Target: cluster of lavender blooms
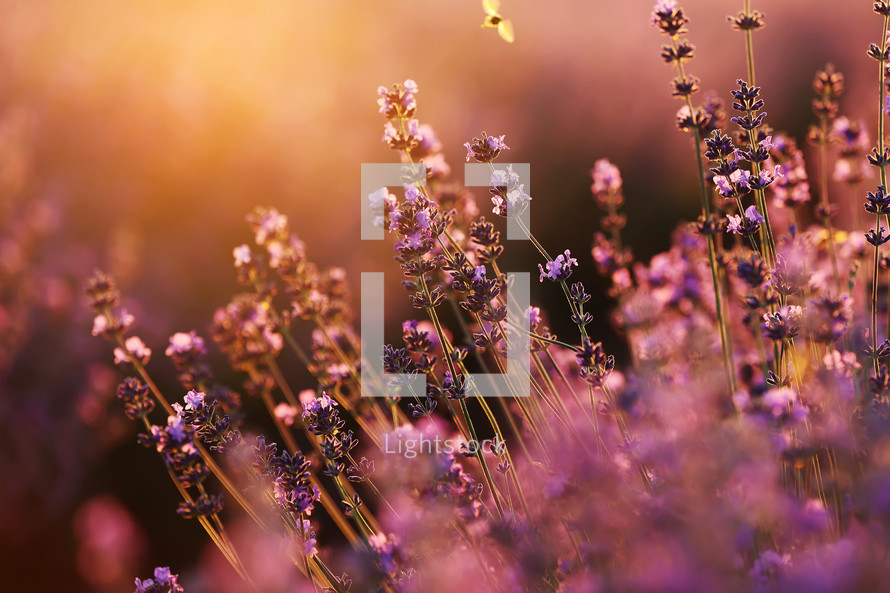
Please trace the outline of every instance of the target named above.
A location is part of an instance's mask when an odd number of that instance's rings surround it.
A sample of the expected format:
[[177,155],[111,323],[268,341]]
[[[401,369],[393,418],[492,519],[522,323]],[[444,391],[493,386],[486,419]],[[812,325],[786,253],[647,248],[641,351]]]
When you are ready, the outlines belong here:
[[[433,129],[417,120],[419,86],[412,80],[377,90],[385,142],[405,164],[426,164],[426,183],[379,189],[368,196],[378,224],[389,231],[414,318],[403,322],[401,343],[384,345],[384,372],[423,375],[426,389],[404,388],[386,398],[361,398],[363,361],[344,269],[319,270],[281,212],[259,207],[248,218],[255,240],[232,251],[242,292],[214,313],[210,336],[245,380],[240,391],[266,409],[277,436],[255,435],[237,392],[216,383],[198,332],[176,333],[166,349],[184,392],[182,403],[170,403],[148,373],[152,349],[129,332],[137,321],[123,309],[112,278],[99,272],[87,286],[95,315],[92,333],[113,341],[115,363],[127,374],[118,391],[126,415],[144,426],[139,441],[156,452],[181,497],[180,515],[198,521],[249,590],[428,592],[470,588],[487,591],[866,591],[886,589],[890,535],[890,317],[878,301],[890,262],[880,248],[889,240],[890,207],[885,170],[890,158],[883,127],[890,2],[877,1],[874,10],[883,18],[882,43],[869,49],[881,75],[877,146],[870,149],[866,123],[840,114],[844,77],[830,65],[815,75],[814,123],[807,136],[821,163],[813,177],[794,138],[771,128],[754,75],[753,35],[766,19],[748,3],[730,22],[746,39],[748,73],[733,90],[729,121],[716,94],[694,103],[701,82],[686,71],[695,49],[686,38],[688,19],[675,0],[659,0],[651,21],[669,40],[661,57],[677,71],[672,94],[683,101],[676,125],[693,140],[702,198],[701,218],[676,230],[669,250],[641,263],[622,242],[624,193],[620,170],[603,158],[592,167],[592,197],[604,215],[590,251],[596,270],[611,279],[612,321],[625,335],[631,358],[621,365],[590,332],[593,317],[578,258],[565,249],[554,258],[519,217],[532,204],[515,170],[494,163],[508,147],[504,135],[482,135],[466,143],[467,158],[491,166],[491,221],[482,215],[471,194],[454,184]],[[538,281],[566,296],[563,310],[527,309],[528,332],[510,324],[500,225],[516,219],[539,253]],[[292,567],[284,582],[258,585],[258,567],[246,561],[225,525],[224,506],[279,543],[280,561]],[[473,397],[473,371],[504,372],[507,336],[522,331],[528,343],[530,398],[507,381],[506,392]],[[154,580],[136,581],[137,591],[182,591],[169,569],[157,568]],[[297,364],[313,375],[315,385],[295,391],[287,372]],[[547,326],[551,315],[563,315],[574,324],[573,336],[556,337]],[[829,159],[834,156],[833,178],[849,188],[849,195],[828,195]],[[844,206],[858,210],[847,229],[834,222]]]
[[179,576],[171,573],[169,567],[157,567],[154,571],[154,578],[142,580],[138,578],[135,579],[136,589],[136,593],[182,593],[186,590],[178,583]]

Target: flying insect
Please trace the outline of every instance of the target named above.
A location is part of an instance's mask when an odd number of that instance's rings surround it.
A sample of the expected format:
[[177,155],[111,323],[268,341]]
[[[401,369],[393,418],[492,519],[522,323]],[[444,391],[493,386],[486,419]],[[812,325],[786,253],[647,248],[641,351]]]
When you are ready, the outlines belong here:
[[515,38],[511,21],[503,18],[499,12],[500,4],[500,0],[482,0],[483,8],[486,14],[482,27],[489,28],[496,28],[500,37],[509,43],[513,43]]

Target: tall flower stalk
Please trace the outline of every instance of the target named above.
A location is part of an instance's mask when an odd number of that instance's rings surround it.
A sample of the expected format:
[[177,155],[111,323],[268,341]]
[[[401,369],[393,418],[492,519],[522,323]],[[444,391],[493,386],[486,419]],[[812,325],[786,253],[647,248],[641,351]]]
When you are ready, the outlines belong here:
[[745,50],[748,82],[749,81],[752,87],[756,85],[754,62],[753,32],[759,30],[765,26],[764,14],[756,10],[752,10],[750,0],[744,0],[743,5],[743,9],[735,16],[728,17],[733,29],[744,32],[745,42]]
[[[890,48],[888,48],[887,32],[890,25],[890,2],[879,0],[874,3],[874,11],[883,17],[880,45],[871,44],[867,54],[878,62],[878,83],[879,97],[877,113],[877,145],[868,157],[868,162],[880,169],[880,185],[877,193],[871,195],[875,196],[882,195],[887,187],[886,168],[890,160],[890,152],[885,145],[884,128],[884,119],[888,94],[885,87],[887,62],[890,57]],[[890,239],[881,225],[881,214],[887,217],[890,210],[878,206],[871,211],[867,206],[866,210],[875,214],[875,226],[865,237],[874,247],[874,262],[872,283],[871,316],[871,342],[872,354],[876,354],[878,347],[878,335],[877,331],[880,247]],[[879,371],[877,357],[873,361],[875,373]],[[890,332],[890,315],[888,315],[888,332]]]
[[703,135],[712,123],[713,114],[702,108],[694,107],[691,96],[700,89],[698,79],[687,75],[683,64],[694,57],[694,46],[687,40],[679,37],[687,32],[686,25],[688,21],[682,8],[677,7],[676,0],[659,0],[652,12],[651,20],[670,40],[671,44],[663,47],[661,54],[666,63],[676,65],[678,76],[672,81],[673,95],[683,100],[685,104],[678,114],[678,127],[683,131],[689,132],[693,135],[702,210],[699,230],[706,236],[708,244],[708,255],[714,293],[714,302],[718,325],[725,372],[730,393],[736,392],[736,375],[729,324],[725,314],[726,303],[723,276],[718,264],[718,250],[714,235],[719,229],[719,224],[712,218],[711,203],[705,179],[705,171],[702,154]]

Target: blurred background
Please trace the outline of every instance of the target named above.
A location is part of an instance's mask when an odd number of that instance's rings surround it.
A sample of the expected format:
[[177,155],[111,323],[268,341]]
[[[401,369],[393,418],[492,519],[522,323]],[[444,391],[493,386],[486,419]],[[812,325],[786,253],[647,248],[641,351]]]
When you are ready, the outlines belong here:
[[[148,577],[154,564],[171,565],[188,580],[202,562],[217,563],[196,526],[175,516],[176,497],[154,456],[133,444],[135,430],[112,397],[120,376],[111,365],[111,345],[90,337],[91,318],[81,293],[85,280],[96,266],[113,272],[137,321],[135,330],[156,353],[151,369],[164,387],[178,389],[162,353],[170,333],[195,329],[205,335],[213,312],[236,291],[231,248],[251,239],[245,216],[256,205],[274,206],[286,214],[318,264],[344,266],[354,287],[362,270],[396,273],[388,244],[372,245],[359,241],[360,164],[398,160],[380,141],[384,121],[376,109],[376,87],[413,78],[419,86],[417,118],[435,128],[458,178],[462,177],[463,143],[482,132],[506,135],[509,161],[531,163],[532,229],[552,253],[570,248],[582,265],[576,274],[597,297],[593,332],[613,344],[603,283],[593,271],[589,245],[600,215],[589,196],[590,169],[598,158],[608,158],[622,169],[629,221],[624,236],[640,260],[666,249],[676,225],[695,218],[699,210],[692,144],[673,124],[679,102],[670,97],[671,71],[658,56],[664,38],[648,23],[652,2],[616,0],[549,2],[503,0],[501,13],[513,21],[517,41],[512,46],[482,27],[481,1],[380,0],[148,1],[97,0],[24,2],[2,0],[0,26],[0,547],[5,590],[130,591],[134,576]],[[831,60],[847,77],[841,112],[874,123],[875,63],[864,54],[869,43],[880,41],[880,23],[869,2],[841,3],[824,0],[757,0],[752,4],[767,15],[767,27],[755,35],[756,64],[769,124],[802,140],[811,116],[811,82],[815,71]],[[689,71],[725,99],[745,70],[743,35],[732,31],[725,17],[741,9],[741,1],[690,0],[682,3],[691,19],[689,38],[698,49]],[[573,335],[558,294],[536,285],[532,300],[549,308],[555,333]],[[512,269],[534,271],[538,261],[528,245],[516,243]],[[396,322],[403,313],[396,301],[386,315]],[[484,190],[476,190],[483,212],[490,208]]]

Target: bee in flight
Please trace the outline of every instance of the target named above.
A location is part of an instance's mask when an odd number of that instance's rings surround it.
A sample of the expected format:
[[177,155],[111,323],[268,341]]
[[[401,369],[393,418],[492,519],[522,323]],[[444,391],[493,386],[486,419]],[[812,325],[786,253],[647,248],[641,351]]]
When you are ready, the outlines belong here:
[[512,24],[510,20],[506,20],[499,14],[500,0],[482,0],[483,8],[486,14],[482,27],[496,28],[501,38],[509,43],[513,43],[514,39],[514,34]]

